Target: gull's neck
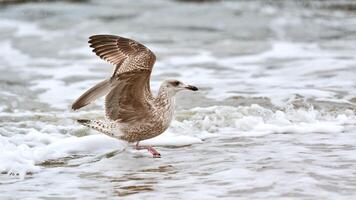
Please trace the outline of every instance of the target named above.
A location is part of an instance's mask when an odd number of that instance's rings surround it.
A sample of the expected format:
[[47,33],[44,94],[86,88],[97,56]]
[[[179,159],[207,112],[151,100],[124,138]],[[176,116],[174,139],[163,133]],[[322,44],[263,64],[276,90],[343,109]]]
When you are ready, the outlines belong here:
[[157,97],[155,99],[155,111],[156,115],[159,114],[158,117],[164,128],[165,129],[167,129],[170,123],[174,117],[175,103],[175,95],[174,91],[172,91],[164,87],[160,87]]
[[167,89],[163,87],[161,87],[158,92],[156,99],[155,98],[156,103],[160,105],[160,106],[171,107],[173,110],[175,103],[175,93],[174,93],[171,91],[167,91]]

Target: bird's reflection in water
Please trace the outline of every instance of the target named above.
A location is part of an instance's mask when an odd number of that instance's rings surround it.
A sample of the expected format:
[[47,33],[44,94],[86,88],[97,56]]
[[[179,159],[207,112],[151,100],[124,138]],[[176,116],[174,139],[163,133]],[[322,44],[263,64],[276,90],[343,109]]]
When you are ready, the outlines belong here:
[[113,194],[115,196],[126,196],[142,192],[145,192],[154,191],[153,186],[154,185],[130,185],[132,186],[128,186],[120,187],[116,189],[115,190]]
[[150,168],[140,170],[136,173],[132,173],[126,174],[119,178],[112,179],[111,182],[116,182],[120,183],[114,186],[114,190],[113,195],[118,196],[126,196],[139,193],[146,192],[155,191],[155,185],[160,182],[161,179],[166,179],[166,177],[176,173],[175,168],[171,165],[161,165],[161,166]]

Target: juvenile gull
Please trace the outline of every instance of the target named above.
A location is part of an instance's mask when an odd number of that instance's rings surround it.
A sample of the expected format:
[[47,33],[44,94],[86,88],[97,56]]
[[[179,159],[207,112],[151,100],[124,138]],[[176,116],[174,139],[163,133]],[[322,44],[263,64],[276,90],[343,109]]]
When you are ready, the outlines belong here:
[[101,58],[114,65],[115,69],[111,77],[99,83],[80,96],[72,105],[73,110],[79,109],[106,95],[105,100],[105,104],[106,120],[97,120],[79,119],[78,122],[83,125],[94,129],[112,137],[130,142],[136,142],[135,149],[147,149],[155,157],[160,157],[160,155],[153,147],[139,145],[140,141],[155,137],[164,132],[168,127],[173,118],[175,102],[175,94],[179,91],[186,89],[195,91],[199,89],[194,86],[184,84],[177,80],[167,80],[162,83],[156,97],[153,96],[150,89],[150,76],[156,57],[153,52],[143,45],[133,40],[119,36],[109,35],[94,35],[89,38],[90,47],[92,47],[94,52]]

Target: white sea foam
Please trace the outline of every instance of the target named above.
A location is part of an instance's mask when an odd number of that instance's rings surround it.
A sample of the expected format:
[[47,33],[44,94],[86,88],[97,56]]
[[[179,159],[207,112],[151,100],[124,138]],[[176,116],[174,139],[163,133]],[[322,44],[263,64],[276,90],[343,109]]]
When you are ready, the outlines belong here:
[[[0,59],[1,59],[3,63],[0,66],[3,67],[13,66],[18,67],[22,67],[29,63],[30,59],[30,57],[29,56],[24,54],[20,51],[19,50],[14,48],[11,42],[5,41],[7,42],[1,42],[0,45],[4,53],[0,55]],[[14,57],[15,58],[18,60],[15,62],[13,62]]]
[[17,174],[23,177],[26,173],[39,171],[41,168],[35,165],[50,159],[56,159],[73,155],[85,155],[98,154],[112,151],[113,150],[122,150],[126,147],[126,143],[101,134],[82,137],[73,137],[75,136],[66,137],[38,132],[34,130],[23,136],[23,140],[28,141],[21,144],[15,139],[20,137],[11,138],[0,137],[1,146],[0,165],[0,171],[9,173],[10,174]]
[[47,36],[52,34],[48,34],[48,32],[44,30],[39,27],[38,23],[33,23],[20,21],[14,20],[2,19],[0,22],[0,27],[4,29],[14,29],[15,31],[15,35],[19,37],[28,36],[41,36],[45,37],[47,34]]
[[172,129],[178,132],[192,132],[193,129],[198,132],[205,131],[213,133],[225,128],[233,128],[241,132],[258,132],[281,133],[289,133],[287,132],[301,133],[320,132],[325,133],[340,132],[344,130],[342,124],[346,121],[344,120],[350,121],[355,118],[352,110],[350,110],[349,116],[342,114],[334,116],[329,116],[325,115],[319,111],[311,109],[310,110],[300,109],[290,109],[286,111],[276,110],[278,111],[272,111],[257,105],[254,105],[246,107],[235,107],[219,106],[204,108],[196,108],[186,111],[183,115],[189,116],[189,120],[183,120],[180,126],[173,126]]
[[[317,110],[291,109],[284,111],[279,110],[275,111],[270,110],[257,105],[242,107],[217,106],[202,108],[195,108],[177,113],[181,121],[174,121],[170,129],[163,134],[155,138],[144,141],[141,144],[160,146],[183,146],[202,143],[206,139],[210,137],[224,137],[224,134],[229,134],[235,132],[237,136],[252,137],[276,133],[327,133],[342,132],[344,128],[343,124],[349,123],[356,118],[352,110],[343,114],[326,115]],[[24,134],[17,134],[5,129],[0,129],[2,135],[0,138],[0,171],[6,172],[10,174],[19,174],[22,178],[26,173],[33,172],[37,172],[42,168],[37,165],[49,159],[57,159],[74,155],[81,155],[85,156],[90,155],[101,154],[115,150],[124,150],[127,145],[123,142],[101,134],[78,137],[70,135],[64,135],[60,133],[61,127],[41,125],[33,127],[43,127],[38,130],[32,128],[26,129]],[[19,129],[15,128],[11,131],[24,131],[24,129]],[[71,131],[76,130],[69,126],[65,126]],[[88,130],[78,126],[77,128]]]
[[176,146],[176,147],[189,145],[198,143],[202,143],[202,141],[200,138],[188,136],[186,135],[180,135],[177,133],[173,133],[168,131],[156,137],[151,139],[146,140],[141,142],[141,144],[145,145],[162,146]]

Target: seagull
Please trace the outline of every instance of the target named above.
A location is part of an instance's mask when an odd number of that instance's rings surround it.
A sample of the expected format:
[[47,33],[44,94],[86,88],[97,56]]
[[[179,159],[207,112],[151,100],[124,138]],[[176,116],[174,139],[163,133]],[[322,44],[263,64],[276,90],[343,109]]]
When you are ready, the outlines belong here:
[[119,36],[111,35],[94,35],[89,38],[89,43],[94,53],[102,59],[115,66],[113,73],[108,79],[100,82],[88,90],[77,99],[72,105],[72,110],[77,110],[90,104],[100,97],[105,96],[105,120],[78,119],[77,122],[87,127],[91,128],[114,138],[134,143],[137,150],[146,149],[152,154],[154,158],[161,158],[160,153],[151,146],[138,145],[140,141],[155,137],[163,133],[169,126],[174,116],[175,98],[176,93],[183,90],[187,90],[198,91],[197,87],[191,85],[187,85],[177,80],[165,80],[161,85],[156,96],[153,96],[150,89],[150,77],[156,58],[155,54],[149,49],[142,44],[131,39]]

